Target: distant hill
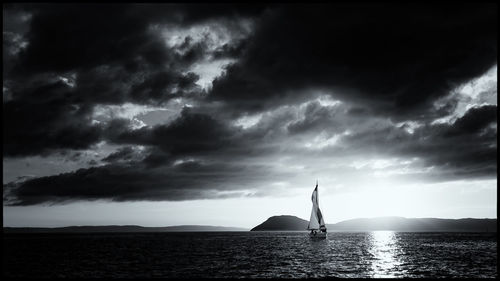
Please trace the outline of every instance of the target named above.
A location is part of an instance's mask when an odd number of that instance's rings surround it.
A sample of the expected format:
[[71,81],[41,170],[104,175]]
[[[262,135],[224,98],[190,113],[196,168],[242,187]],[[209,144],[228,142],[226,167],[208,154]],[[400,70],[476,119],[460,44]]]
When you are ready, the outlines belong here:
[[362,218],[343,221],[335,224],[327,225],[328,228],[333,231],[365,231],[388,230],[397,231],[420,232],[497,232],[497,219],[476,219],[472,218],[454,219],[424,218],[383,217],[379,217],[377,218]]
[[[385,230],[415,232],[497,232],[497,219],[476,219],[472,218],[456,219],[420,218],[386,217],[379,217],[375,218],[363,218],[347,220],[334,224],[327,224],[328,231],[370,231]],[[288,231],[292,230],[301,231],[306,231],[308,221],[302,219],[294,216],[274,216],[254,228],[250,231]]]
[[245,228],[231,227],[201,225],[186,225],[162,227],[145,227],[134,225],[109,225],[107,226],[74,226],[50,228],[26,227],[4,227],[3,229],[4,233],[106,233],[119,232],[123,233],[130,232],[190,232],[233,231],[249,231]]
[[308,221],[299,218],[295,216],[285,215],[280,216],[274,216],[269,218],[264,222],[257,226],[251,229],[251,231],[297,231],[306,230],[308,225]]

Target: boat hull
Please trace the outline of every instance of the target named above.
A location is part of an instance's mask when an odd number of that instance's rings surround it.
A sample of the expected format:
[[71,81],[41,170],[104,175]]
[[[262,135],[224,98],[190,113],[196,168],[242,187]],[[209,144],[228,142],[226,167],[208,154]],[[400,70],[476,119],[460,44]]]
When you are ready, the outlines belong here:
[[309,233],[309,237],[313,239],[326,239],[327,235],[327,233],[325,232],[322,232],[318,233]]

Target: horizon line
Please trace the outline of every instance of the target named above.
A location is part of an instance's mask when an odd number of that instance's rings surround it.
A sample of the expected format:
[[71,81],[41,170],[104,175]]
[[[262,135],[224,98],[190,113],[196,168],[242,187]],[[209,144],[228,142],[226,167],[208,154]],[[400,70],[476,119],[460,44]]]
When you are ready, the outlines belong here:
[[[147,228],[173,227],[188,226],[210,227],[233,228],[237,228],[250,229],[256,226],[247,227],[241,226],[224,226],[220,225],[198,224],[189,224],[173,225],[151,226],[146,226],[135,224],[94,224],[92,225],[76,225],[54,226],[9,226],[3,225],[3,228],[53,228],[76,227],[88,227],[111,226],[133,226]],[[497,217],[473,217],[453,218],[431,217],[413,217],[391,216],[378,216],[374,217],[360,217],[342,220],[335,222],[325,224],[336,224],[342,222],[351,220],[364,219],[390,218],[418,219],[443,219],[450,220],[473,219],[497,219]],[[266,220],[272,217],[287,216],[291,216],[296,217],[303,220],[307,220],[294,215],[275,215],[267,218]]]

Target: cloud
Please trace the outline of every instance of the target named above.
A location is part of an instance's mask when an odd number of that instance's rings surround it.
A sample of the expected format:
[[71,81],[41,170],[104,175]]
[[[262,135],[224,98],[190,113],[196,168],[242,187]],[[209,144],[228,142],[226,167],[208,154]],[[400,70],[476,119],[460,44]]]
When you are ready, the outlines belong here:
[[[495,106],[471,109],[460,119],[451,124],[422,125],[410,133],[404,128],[386,119],[352,117],[345,106],[335,114],[329,115],[332,105],[321,105],[316,100],[305,104],[265,113],[253,126],[243,129],[202,114],[184,110],[179,117],[168,124],[132,130],[127,126],[129,119],[113,120],[111,127],[117,131],[107,129],[113,142],[127,145],[102,159],[105,165],[63,174],[3,185],[9,188],[8,204],[27,205],[49,202],[58,203],[74,200],[95,200],[100,199],[120,201],[135,200],[188,200],[206,198],[220,198],[230,196],[221,191],[240,191],[246,194],[264,194],[273,191],[268,182],[290,179],[295,170],[277,160],[288,157],[292,163],[302,163],[313,170],[322,168],[325,159],[333,160],[355,155],[420,159],[421,169],[414,169],[412,165],[404,169],[403,176],[431,177],[435,181],[475,178],[490,178],[496,176],[496,126]],[[330,136],[340,136],[334,144],[316,145],[315,152],[300,145],[323,134]],[[289,132],[290,125],[314,122],[329,124],[332,120],[347,125],[340,130],[337,126],[312,126],[307,130]],[[476,127],[464,126],[471,120],[481,120]],[[235,192],[231,196],[241,196],[242,193]],[[145,147],[137,150],[137,145]]]
[[345,149],[344,153],[349,153],[349,150],[358,148],[365,152],[375,151],[379,154],[405,156],[409,158],[416,157],[422,160],[424,166],[435,169],[434,180],[449,180],[473,178],[496,178],[497,157],[496,136],[497,116],[497,106],[487,105],[481,107],[469,109],[464,116],[458,119],[454,123],[434,124],[426,124],[414,129],[413,133],[408,132],[404,126],[389,125],[379,128],[375,128],[368,130],[355,131],[341,140],[341,146]]
[[227,68],[226,75],[214,80],[211,98],[229,103],[233,106],[246,111],[256,111],[271,107],[282,102],[287,98],[302,99],[304,94],[310,95],[307,89],[330,89],[334,98],[369,106],[375,112],[400,118],[406,118],[429,108],[434,100],[445,95],[461,84],[481,75],[496,63],[497,51],[496,5],[458,5],[451,9],[447,6],[430,6],[418,4],[406,6],[396,5],[361,5],[337,4],[333,5],[319,5],[281,6],[267,13],[261,20],[239,62]]
[[146,64],[160,66],[168,62],[172,55],[165,51],[165,44],[158,35],[147,31],[153,25],[168,23],[186,26],[209,20],[220,18],[253,17],[261,13],[264,7],[257,5],[217,5],[204,8],[200,5],[162,4],[158,5],[138,4],[126,4],[120,5],[104,4],[26,4],[19,7],[10,8],[22,9],[31,14],[30,29],[27,34],[29,45],[23,54],[23,62],[18,69],[24,73],[32,71],[68,71],[105,64],[119,63],[123,65],[134,65],[137,58],[141,58]]
[[7,101],[3,103],[3,116],[4,120],[3,135],[3,150],[4,156],[15,156],[34,155],[58,149],[84,149],[97,142],[100,138],[101,131],[99,127],[92,125],[90,117],[91,109],[87,106],[72,103],[69,96],[72,90],[66,84],[60,82],[51,82],[38,87],[30,88],[23,92],[21,97]]
[[446,131],[445,136],[469,135],[477,133],[482,129],[485,129],[488,125],[497,123],[497,105],[485,105],[480,107],[474,107],[468,110],[465,115],[455,121],[451,127]]
[[56,154],[71,161],[79,157],[80,150],[97,151],[100,144],[110,145],[106,152],[87,160],[83,169],[3,184],[11,204],[24,205],[67,202],[74,200],[184,200],[273,193],[271,182],[290,182],[299,172],[313,174],[315,170],[330,173],[328,163],[341,163],[346,172],[353,159],[373,156],[398,159],[402,163],[418,158],[419,172],[435,181],[496,176],[496,75],[487,74],[487,79],[478,78],[497,63],[496,5],[482,4],[449,6],[348,4],[286,5],[233,5],[131,4],[125,5],[67,4],[13,5],[5,6],[4,53],[4,159]]
[[[317,101],[313,101],[315,102],[308,103],[305,109],[304,118],[294,122],[288,125],[287,128],[290,133],[298,134],[313,130],[317,131],[318,128],[324,128],[331,132],[341,132],[346,130],[345,126],[340,123],[342,122],[336,122],[335,118],[337,113],[342,110],[342,106],[323,106]],[[339,130],[335,130],[336,127]]]
[[[177,56],[176,46],[169,48],[160,33],[152,27],[166,23],[173,30],[222,17],[229,23],[241,16],[248,18],[258,15],[264,8],[250,5],[220,5],[202,14],[198,6],[186,5],[156,5],[34,4],[20,5],[9,5],[5,7],[7,35],[5,43],[4,59],[8,62],[9,71],[4,76],[4,156],[15,157],[52,153],[60,149],[86,149],[102,140],[104,124],[96,124],[91,113],[95,108],[104,105],[119,105],[125,103],[152,105],[162,105],[173,99],[184,96],[202,98],[203,91],[197,83],[200,76],[188,70],[192,64],[208,55],[204,49],[209,48],[202,42],[189,48],[197,48],[196,55]],[[239,24],[231,24],[226,28],[228,32],[234,27],[238,31]]]
[[112,163],[127,162],[136,161],[141,158],[142,154],[142,149],[136,149],[135,147],[131,146],[127,146],[121,148],[102,159],[103,162]]
[[142,145],[155,146],[171,154],[189,154],[207,151],[214,151],[228,145],[233,133],[225,124],[208,115],[192,113],[186,107],[179,117],[167,125],[159,125],[152,127],[145,127],[135,130],[129,130],[127,125],[129,121],[125,120],[119,121],[115,119],[113,124],[110,125],[113,129],[108,130],[110,141],[120,144],[137,144]]
[[[242,191],[240,192],[232,192],[233,196],[242,196],[242,194],[251,194],[256,184],[266,178],[265,167],[250,167],[250,165],[231,165],[223,163],[207,163],[196,161],[185,161],[173,165],[161,166],[160,168],[152,169],[137,162],[128,165],[120,164],[111,164],[103,166],[77,170],[73,172],[27,180],[19,183],[10,183],[3,186],[6,191],[3,199],[7,198],[7,205],[16,206],[23,206],[44,203],[61,203],[79,200],[90,200],[135,201],[141,200],[156,201],[175,201],[199,199],[222,198],[227,197],[227,191]],[[263,177],[255,182],[256,171]],[[238,183],[234,183],[234,179],[238,179]],[[247,173],[250,168],[253,173]]]

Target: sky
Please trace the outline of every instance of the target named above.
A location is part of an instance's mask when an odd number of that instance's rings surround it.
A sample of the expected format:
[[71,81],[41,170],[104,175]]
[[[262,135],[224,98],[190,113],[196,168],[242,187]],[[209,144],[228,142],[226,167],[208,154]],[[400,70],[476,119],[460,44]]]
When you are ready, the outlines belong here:
[[251,228],[273,215],[293,215],[307,219],[312,209],[311,194],[318,179],[320,207],[327,224],[349,219],[382,216],[457,218],[497,218],[497,4],[313,4],[3,4],[3,226],[46,226],[130,224],[149,226],[200,224]]

